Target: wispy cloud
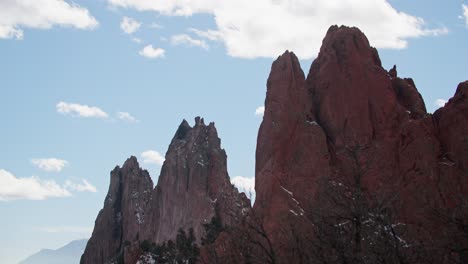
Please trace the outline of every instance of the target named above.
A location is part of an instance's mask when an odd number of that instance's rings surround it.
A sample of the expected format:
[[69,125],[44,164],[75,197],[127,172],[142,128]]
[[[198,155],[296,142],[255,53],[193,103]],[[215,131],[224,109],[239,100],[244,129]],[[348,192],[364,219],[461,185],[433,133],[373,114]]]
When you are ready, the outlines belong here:
[[139,52],[140,55],[151,59],[162,58],[163,58],[165,54],[165,50],[161,48],[155,48],[151,45],[147,45],[141,50]]
[[444,107],[447,102],[447,100],[445,99],[439,99],[435,100],[434,104],[439,107]]
[[60,159],[52,158],[44,158],[42,159],[33,159],[32,158],[31,163],[39,168],[39,169],[50,172],[58,172],[62,171],[65,166],[68,165],[68,161]]
[[180,45],[195,46],[200,47],[208,51],[209,47],[205,41],[203,40],[195,39],[186,34],[178,34],[180,35],[175,35],[171,37],[171,43],[174,45]]
[[33,1],[0,1],[0,39],[23,39],[24,34],[23,29],[24,28],[48,29],[55,25],[66,26],[71,26],[80,29],[93,29],[98,25],[98,21],[89,13],[88,9],[81,7],[75,3],[71,4],[62,0],[37,0]]
[[139,38],[133,37],[131,40],[134,42],[140,44],[138,43],[142,43],[142,40]]
[[264,106],[260,106],[256,108],[255,113],[256,116],[263,116],[264,114],[265,108]]
[[141,26],[141,23],[134,19],[129,17],[123,17],[121,23],[120,22],[120,27],[124,33],[129,34],[131,34],[137,31],[138,31]]
[[212,30],[201,30],[194,28],[190,28],[187,30],[194,33],[198,36],[202,38],[205,38],[211,41],[223,41],[222,34],[220,31]]
[[159,29],[163,28],[163,26],[159,24],[155,23],[151,23],[149,26],[150,28]]
[[127,112],[118,112],[117,115],[118,119],[131,123],[135,123],[140,121],[138,120],[133,116],[129,113]]
[[108,118],[108,114],[99,108],[94,106],[83,105],[74,103],[72,103],[62,102],[64,101],[57,103],[56,108],[58,113],[64,114],[65,115],[69,115],[82,117],[103,118]]
[[72,195],[66,188],[62,187],[52,180],[42,180],[37,177],[18,178],[11,173],[5,170],[0,169],[0,201],[21,200],[44,200],[49,198],[64,197],[68,197]]
[[462,4],[463,13],[463,17],[465,21],[465,24],[468,28],[468,5]]
[[161,165],[163,164],[165,159],[163,155],[161,155],[158,151],[152,150],[148,150],[141,153],[141,158],[142,158],[144,163],[151,164]]
[[97,191],[96,187],[91,184],[85,179],[81,179],[81,183],[76,183],[69,180],[66,181],[64,187],[69,190],[71,191],[84,192],[91,192],[96,193]]

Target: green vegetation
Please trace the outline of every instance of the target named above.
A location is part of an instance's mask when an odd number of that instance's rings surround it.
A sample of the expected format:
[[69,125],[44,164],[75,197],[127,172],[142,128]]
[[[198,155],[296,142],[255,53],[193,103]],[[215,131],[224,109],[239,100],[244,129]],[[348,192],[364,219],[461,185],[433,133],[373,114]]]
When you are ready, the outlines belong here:
[[190,228],[187,234],[183,229],[179,229],[177,234],[175,243],[171,240],[168,241],[161,244],[150,243],[150,242],[146,240],[141,243],[140,247],[143,251],[151,253],[153,258],[156,263],[165,264],[195,264],[197,261],[200,253],[198,245],[197,246],[193,228]]

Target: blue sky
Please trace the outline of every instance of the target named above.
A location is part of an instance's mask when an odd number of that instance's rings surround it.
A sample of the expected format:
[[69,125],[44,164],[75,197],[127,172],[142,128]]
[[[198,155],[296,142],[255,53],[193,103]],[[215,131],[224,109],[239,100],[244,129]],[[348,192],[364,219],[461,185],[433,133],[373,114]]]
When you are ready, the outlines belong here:
[[131,155],[137,156],[141,165],[148,170],[156,183],[164,153],[183,117],[193,124],[194,116],[203,116],[207,122],[214,121],[228,156],[228,170],[231,176],[240,176],[236,183],[248,185],[252,182],[244,179],[254,177],[256,135],[262,118],[256,111],[264,102],[267,78],[272,61],[286,49],[294,51],[300,57],[303,70],[307,73],[329,24],[358,25],[378,49],[385,69],[397,65],[399,77],[413,77],[431,113],[438,108],[435,100],[447,100],[454,94],[457,84],[467,79],[466,62],[468,55],[468,1],[376,0],[350,1],[260,0],[250,4],[248,0],[228,1],[201,0],[189,2],[176,0],[172,1],[123,0],[23,1],[6,0],[0,2],[0,118],[1,122],[0,153],[0,263],[15,263],[42,248],[57,248],[72,240],[88,237],[107,192],[110,171]]

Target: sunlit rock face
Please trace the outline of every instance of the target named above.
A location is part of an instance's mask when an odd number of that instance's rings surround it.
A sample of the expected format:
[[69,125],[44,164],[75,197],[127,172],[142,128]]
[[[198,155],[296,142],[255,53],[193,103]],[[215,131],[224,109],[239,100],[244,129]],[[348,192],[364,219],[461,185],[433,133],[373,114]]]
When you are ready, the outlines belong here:
[[455,95],[448,104],[433,115],[426,112],[425,104],[412,79],[403,79],[397,76],[396,66],[388,72],[382,67],[377,50],[370,45],[365,35],[357,28],[331,26],[325,37],[319,55],[313,62],[306,78],[303,73],[297,58],[292,52],[286,52],[273,63],[267,85],[264,117],[258,134],[256,156],[256,199],[253,212],[263,217],[265,226],[281,260],[291,260],[292,249],[287,247],[294,244],[287,232],[277,232],[285,226],[296,226],[298,233],[306,233],[311,225],[306,218],[314,209],[313,202],[322,191],[319,182],[325,178],[337,184],[352,184],[358,173],[360,187],[367,197],[392,200],[398,207],[395,217],[400,222],[421,227],[414,236],[437,239],[441,232],[431,232],[431,227],[436,226],[438,220],[431,216],[435,205],[444,208],[457,205],[457,200],[453,198],[454,193],[464,196],[468,195],[468,179],[466,175],[468,163],[468,142],[466,138],[468,123],[467,82],[460,84]]

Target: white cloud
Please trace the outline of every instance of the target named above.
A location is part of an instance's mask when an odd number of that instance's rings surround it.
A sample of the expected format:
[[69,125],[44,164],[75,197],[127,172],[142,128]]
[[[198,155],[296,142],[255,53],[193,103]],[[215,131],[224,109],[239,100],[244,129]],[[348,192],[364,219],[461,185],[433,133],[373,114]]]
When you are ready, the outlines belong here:
[[162,155],[157,151],[152,150],[148,150],[143,152],[142,151],[141,156],[142,158],[144,163],[151,164],[161,165],[163,164],[165,159],[163,155]]
[[401,49],[407,47],[409,39],[427,36],[435,36],[448,33],[447,28],[429,29],[423,19],[397,10],[386,0],[289,0],[228,0],[224,1],[214,0],[201,0],[195,1],[175,0],[171,1],[159,0],[107,0],[113,7],[132,8],[142,11],[148,10],[169,16],[189,16],[200,13],[212,14],[217,27],[211,30],[194,32],[199,36],[211,40],[222,39],[229,55],[235,57],[247,58],[266,57],[276,57],[287,49],[293,51],[302,59],[315,57],[320,47],[322,39],[330,25],[336,24],[341,25],[357,26],[368,36],[372,45],[378,48],[386,48]]
[[48,233],[73,233],[84,234],[88,237],[90,237],[93,230],[93,227],[89,227],[69,226],[56,226],[54,227],[45,227],[39,228],[40,231]]
[[39,168],[45,171],[52,172],[60,172],[69,163],[65,160],[53,158],[47,158],[45,159],[32,159],[31,162],[33,164]]
[[62,0],[2,0],[0,3],[0,38],[9,39],[13,38],[18,39],[23,39],[23,28],[27,28],[48,29],[55,25],[66,26],[71,26],[80,29],[94,29],[98,24],[97,20],[90,14],[88,10],[74,3],[69,3]]
[[107,118],[108,114],[99,108],[94,106],[82,105],[73,103],[59,102],[56,106],[57,112],[66,115],[70,114],[68,115],[83,117],[105,118]]
[[123,17],[123,18],[120,24],[120,28],[127,34],[131,34],[135,32],[140,28],[141,24],[141,23],[134,19],[129,17]]
[[465,21],[466,26],[468,27],[468,5],[463,4],[462,6],[463,12],[463,17]]
[[164,27],[156,23],[151,23],[149,26],[150,28],[159,29],[163,28]]
[[151,59],[160,58],[164,57],[165,53],[165,50],[161,48],[155,48],[151,45],[147,45],[141,50],[139,52],[140,55]]
[[214,30],[201,30],[194,28],[189,28],[188,31],[192,32],[199,36],[199,37],[207,39],[211,41],[221,41],[223,40],[221,32]]
[[175,35],[171,37],[171,43],[174,45],[179,45],[196,46],[200,47],[206,50],[207,50],[210,48],[204,40],[194,39],[188,35],[186,34],[178,34],[180,35]]
[[231,183],[238,188],[239,192],[244,192],[248,198],[252,198],[252,203],[255,199],[255,178],[246,177],[240,176],[234,176],[236,177],[231,178]]
[[438,107],[441,108],[439,107],[444,107],[447,102],[447,100],[443,99],[439,99],[435,100],[434,104]]
[[42,180],[37,177],[22,178],[18,178],[6,170],[0,169],[0,201],[21,200],[19,199],[30,200],[44,200],[48,198],[59,197],[67,197],[72,195],[68,190],[62,187],[52,180]]
[[97,191],[96,187],[91,184],[85,179],[81,179],[81,183],[76,183],[69,180],[66,181],[64,187],[69,190],[73,191],[82,192],[91,192],[96,193]]
[[134,37],[133,36],[132,41],[136,43],[140,43],[143,41],[139,38]]
[[256,116],[263,116],[264,114],[265,107],[264,106],[260,106],[256,108],[255,113]]
[[131,123],[139,122],[139,120],[138,120],[129,113],[127,112],[118,112],[117,115],[118,118],[120,119],[128,122]]

